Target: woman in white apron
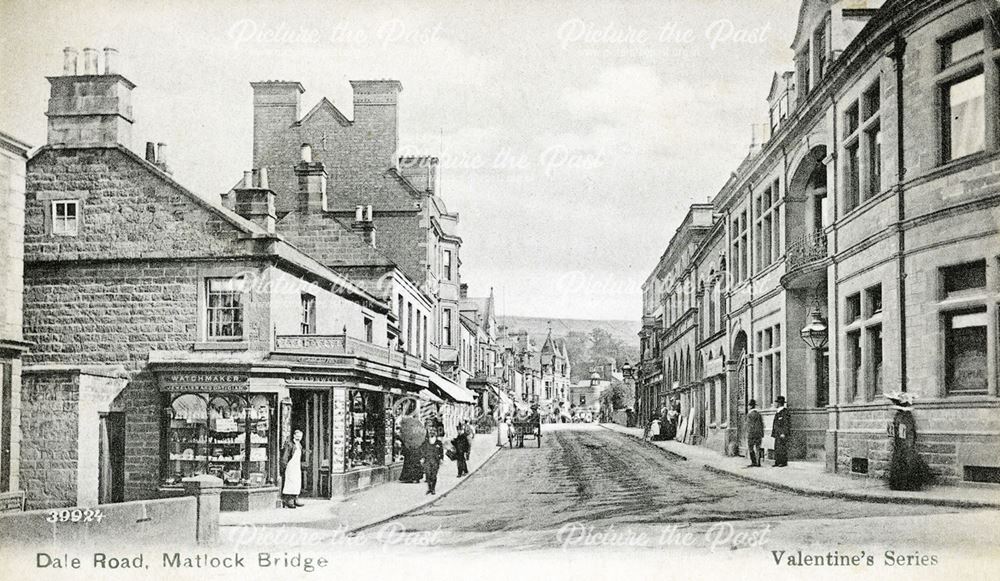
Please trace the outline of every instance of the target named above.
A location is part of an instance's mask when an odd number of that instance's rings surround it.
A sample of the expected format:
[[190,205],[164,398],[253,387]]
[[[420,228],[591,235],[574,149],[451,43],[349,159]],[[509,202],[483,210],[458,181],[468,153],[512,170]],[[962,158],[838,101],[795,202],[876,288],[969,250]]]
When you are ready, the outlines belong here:
[[303,505],[298,499],[302,484],[302,460],[305,453],[301,443],[303,432],[295,429],[291,439],[285,442],[282,451],[282,493],[283,505],[287,508],[296,508]]

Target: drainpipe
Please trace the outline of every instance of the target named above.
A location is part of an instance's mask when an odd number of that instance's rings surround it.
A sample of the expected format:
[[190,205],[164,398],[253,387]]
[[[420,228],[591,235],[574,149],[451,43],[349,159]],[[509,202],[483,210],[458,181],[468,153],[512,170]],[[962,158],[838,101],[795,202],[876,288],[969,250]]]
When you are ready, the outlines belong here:
[[[751,352],[754,333],[754,278],[755,274],[754,269],[755,259],[753,250],[755,246],[755,235],[753,226],[755,219],[753,211],[753,189],[749,182],[747,188],[747,222],[748,242],[747,255],[749,260],[747,281],[749,286],[748,292],[749,296],[748,331],[747,344],[748,368],[753,371]],[[744,418],[748,412],[749,394],[756,394],[755,373],[751,372],[747,376],[748,388],[748,396],[744,401]]]
[[[838,473],[837,459],[839,455],[841,423],[840,377],[842,370],[838,362],[839,340],[831,341],[832,337],[839,337],[839,306],[837,301],[838,291],[839,263],[836,259],[839,248],[839,230],[836,225],[839,214],[839,189],[838,182],[839,170],[837,160],[839,128],[838,123],[839,114],[838,101],[831,97],[832,121],[832,138],[831,149],[826,153],[833,167],[832,180],[827,185],[828,198],[831,202],[831,220],[833,236],[832,245],[828,246],[828,253],[832,258],[832,281],[828,274],[827,289],[827,301],[829,322],[828,337],[829,358],[835,363],[828,366],[827,389],[833,386],[832,397],[828,398],[827,407],[833,406],[833,435],[831,444],[833,460],[830,462],[831,451],[826,449],[827,465],[831,472]],[[834,300],[832,307],[828,301],[832,284]],[[829,372],[829,366],[837,372],[832,376]]]
[[903,184],[906,171],[904,160],[905,149],[904,144],[904,97],[903,93],[904,61],[906,46],[905,40],[901,36],[897,36],[889,55],[893,59],[896,81],[897,177],[896,191],[897,209],[898,263],[898,289],[899,319],[900,323],[899,332],[900,391],[907,392],[907,363],[906,306],[905,233],[903,222],[906,216]]

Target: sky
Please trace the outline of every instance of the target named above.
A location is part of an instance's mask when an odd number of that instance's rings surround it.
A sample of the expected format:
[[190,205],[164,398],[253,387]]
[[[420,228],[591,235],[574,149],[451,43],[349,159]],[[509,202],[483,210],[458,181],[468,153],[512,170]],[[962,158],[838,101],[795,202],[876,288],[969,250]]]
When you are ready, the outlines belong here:
[[351,80],[392,78],[403,84],[399,107],[400,153],[440,157],[440,192],[450,210],[460,213],[462,278],[474,296],[495,291],[501,315],[634,320],[641,316],[641,287],[690,205],[711,199],[749,150],[753,124],[767,123],[766,97],[773,72],[791,68],[791,42],[798,14],[799,0],[502,1],[343,2],[91,1],[0,1],[0,129],[34,146],[44,145],[49,76],[61,74],[63,46],[119,49],[122,73],[135,83],[133,149],[141,153],[145,141],[166,142],[173,176],[188,188],[212,199],[229,188],[252,162],[252,80],[291,79],[303,83],[302,114],[325,96],[351,118]]

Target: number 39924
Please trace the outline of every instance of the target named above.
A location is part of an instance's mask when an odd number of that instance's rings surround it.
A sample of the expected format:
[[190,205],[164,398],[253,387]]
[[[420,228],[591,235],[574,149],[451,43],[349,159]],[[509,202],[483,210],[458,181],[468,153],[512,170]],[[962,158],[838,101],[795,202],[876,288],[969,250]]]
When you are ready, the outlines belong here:
[[75,508],[73,509],[67,509],[51,510],[46,518],[47,522],[55,523],[60,522],[101,522],[105,516],[100,509],[87,509]]

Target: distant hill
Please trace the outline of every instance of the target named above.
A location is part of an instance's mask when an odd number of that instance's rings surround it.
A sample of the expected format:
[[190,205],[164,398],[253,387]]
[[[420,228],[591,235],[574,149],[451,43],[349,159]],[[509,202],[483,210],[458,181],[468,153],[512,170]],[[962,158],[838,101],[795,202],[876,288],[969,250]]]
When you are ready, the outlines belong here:
[[[526,330],[538,346],[542,346],[551,323],[553,337],[566,339],[572,371],[572,379],[576,381],[589,377],[589,369],[602,364],[610,359],[618,360],[619,364],[628,359],[634,363],[638,360],[638,333],[641,327],[640,321],[567,319],[536,317],[514,317],[508,316],[499,321],[511,331]],[[596,345],[592,340],[592,334],[595,329],[601,329],[603,337]]]
[[500,324],[505,324],[511,330],[526,330],[533,339],[540,345],[544,340],[547,334],[550,320],[553,335],[557,337],[566,337],[570,332],[589,333],[595,328],[602,328],[621,341],[630,348],[634,345],[637,350],[638,343],[638,334],[641,328],[641,321],[568,319],[536,317],[501,316]]

